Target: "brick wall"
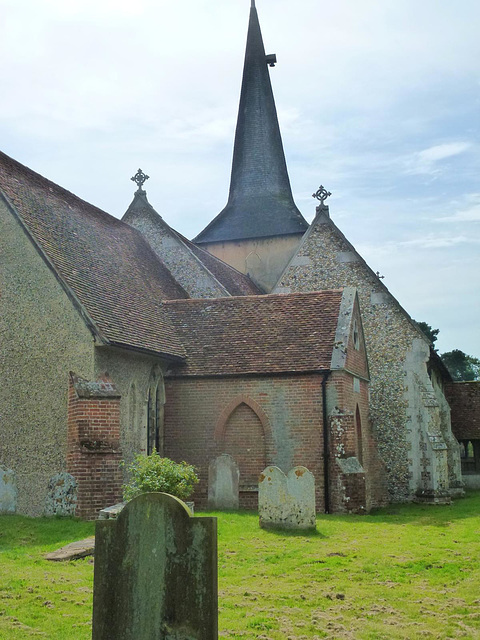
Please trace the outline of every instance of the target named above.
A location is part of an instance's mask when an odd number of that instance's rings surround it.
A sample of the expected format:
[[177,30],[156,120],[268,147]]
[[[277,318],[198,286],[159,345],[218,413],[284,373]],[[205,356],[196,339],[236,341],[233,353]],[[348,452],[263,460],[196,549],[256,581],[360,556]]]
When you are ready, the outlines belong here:
[[367,381],[359,379],[344,371],[333,372],[327,387],[327,399],[330,445],[330,484],[331,512],[361,513],[387,503],[387,490],[385,466],[380,456],[369,418],[369,387]]
[[446,384],[446,396],[451,408],[451,413],[452,431],[458,440],[475,439],[480,439],[480,381],[474,381],[472,382],[455,382]]
[[69,383],[68,406],[67,471],[75,477],[78,486],[76,516],[85,519],[96,519],[99,510],[117,503],[121,500],[122,477],[119,465],[121,458],[120,445],[120,397],[110,379],[106,375],[94,383],[82,380],[71,373]]
[[[248,509],[257,508],[257,477],[267,465],[278,465],[285,473],[298,464],[307,467],[315,477],[317,511],[324,512],[324,496],[322,374],[304,374],[271,377],[219,378],[166,378],[165,431],[165,454],[177,461],[185,460],[197,467],[201,481],[193,499],[200,508],[206,507],[208,491],[208,463],[222,453],[230,453],[240,468],[240,507]],[[379,457],[368,419],[368,383],[360,380],[360,392],[354,390],[353,376],[343,371],[333,372],[328,382],[330,441],[330,464],[332,511],[366,511],[385,502],[384,467]],[[362,429],[361,445],[364,468],[361,473],[344,477],[335,459],[359,456],[356,417],[357,406],[361,415]]]
[[257,490],[246,490],[252,481],[257,487],[257,477],[267,465],[278,465],[285,473],[298,464],[306,466],[316,477],[317,508],[323,511],[323,446],[321,374],[268,377],[264,376],[239,378],[173,378],[165,380],[166,395],[165,414],[165,454],[175,460],[185,460],[197,467],[201,480],[194,498],[199,507],[206,507],[208,491],[208,463],[222,453],[228,452],[235,458],[240,469],[240,508],[257,508]]

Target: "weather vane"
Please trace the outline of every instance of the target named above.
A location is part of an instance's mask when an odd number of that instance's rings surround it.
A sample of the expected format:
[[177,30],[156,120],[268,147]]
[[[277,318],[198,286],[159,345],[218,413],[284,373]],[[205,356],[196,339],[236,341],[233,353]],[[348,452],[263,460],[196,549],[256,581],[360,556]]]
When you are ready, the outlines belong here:
[[144,173],[141,169],[138,169],[137,173],[130,179],[133,181],[138,185],[139,190],[142,190],[142,187],[145,182],[145,181],[149,179],[149,176]]
[[324,206],[324,203],[327,198],[332,195],[331,192],[327,191],[322,184],[317,191],[311,196],[313,197],[320,201],[320,206]]

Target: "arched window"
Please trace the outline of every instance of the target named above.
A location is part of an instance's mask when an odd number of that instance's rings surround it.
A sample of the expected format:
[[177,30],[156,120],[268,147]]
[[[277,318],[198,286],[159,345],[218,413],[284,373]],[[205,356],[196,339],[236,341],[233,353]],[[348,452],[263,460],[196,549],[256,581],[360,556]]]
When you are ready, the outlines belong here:
[[358,326],[357,319],[354,319],[353,324],[353,340],[354,348],[357,350],[361,349],[360,348],[360,335]]
[[155,451],[162,456],[164,455],[164,409],[165,399],[163,377],[160,371],[153,370],[148,390],[147,405],[147,454],[149,455]]
[[356,449],[357,457],[361,465],[363,466],[363,440],[362,431],[361,418],[359,409],[358,404],[356,408],[355,422],[356,444]]

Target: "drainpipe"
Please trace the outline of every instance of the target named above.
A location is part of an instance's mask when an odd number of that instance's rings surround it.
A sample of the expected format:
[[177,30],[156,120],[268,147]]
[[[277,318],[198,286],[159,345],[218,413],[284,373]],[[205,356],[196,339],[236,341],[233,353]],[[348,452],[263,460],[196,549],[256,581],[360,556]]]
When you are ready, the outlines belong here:
[[330,501],[329,478],[330,480],[329,467],[330,454],[329,447],[329,434],[327,410],[326,385],[331,372],[330,370],[323,374],[322,384],[322,398],[323,420],[323,438],[324,448],[323,452],[324,470],[324,501],[325,513],[330,513]]

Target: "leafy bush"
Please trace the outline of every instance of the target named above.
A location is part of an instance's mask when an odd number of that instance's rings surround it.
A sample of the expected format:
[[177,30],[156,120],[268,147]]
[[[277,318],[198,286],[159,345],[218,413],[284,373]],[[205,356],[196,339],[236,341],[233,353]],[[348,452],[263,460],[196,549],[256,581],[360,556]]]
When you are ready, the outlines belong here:
[[146,456],[140,454],[135,457],[134,462],[127,467],[131,480],[123,486],[124,500],[128,501],[143,493],[154,492],[165,492],[186,501],[193,492],[194,486],[199,480],[194,467],[185,462],[177,463],[167,458],[162,457],[154,452],[153,454]]

